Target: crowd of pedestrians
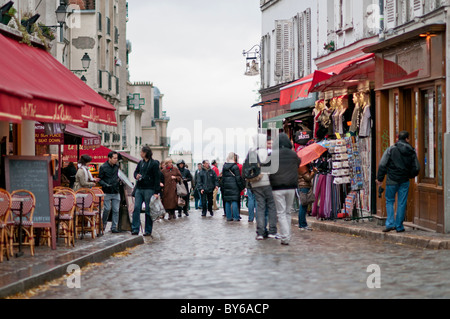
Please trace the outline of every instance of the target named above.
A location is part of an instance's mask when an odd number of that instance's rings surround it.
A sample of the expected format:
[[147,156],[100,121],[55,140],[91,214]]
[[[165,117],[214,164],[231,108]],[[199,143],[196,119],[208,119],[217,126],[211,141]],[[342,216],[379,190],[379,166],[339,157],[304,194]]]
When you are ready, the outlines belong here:
[[[161,162],[153,159],[152,150],[146,146],[141,149],[141,159],[133,175],[136,181],[132,196],[136,199],[131,223],[132,235],[139,235],[141,227],[141,210],[145,210],[144,236],[151,236],[153,228],[150,206],[152,198],[160,199],[169,220],[178,218],[189,215],[191,194],[194,198],[195,210],[201,210],[201,217],[212,216],[218,209],[219,191],[223,202],[224,216],[228,222],[239,222],[243,195],[247,193],[248,221],[253,223],[256,219],[256,240],[263,240],[269,238],[280,239],[282,245],[289,245],[291,237],[291,212],[296,195],[299,199],[299,229],[311,231],[306,219],[308,204],[301,202],[302,194],[308,194],[313,186],[312,181],[316,170],[310,169],[310,165],[303,166],[292,142],[286,134],[281,133],[273,140],[265,134],[259,134],[254,137],[254,147],[249,150],[243,165],[239,163],[239,156],[234,153],[229,153],[220,172],[217,161],[204,160],[192,174],[183,160],[175,164],[170,157]],[[397,144],[388,149],[382,159],[376,183],[381,187],[384,177],[388,175],[387,194],[388,219],[386,231],[396,230],[400,232],[404,231],[403,224],[405,205],[408,196],[409,180],[417,175],[420,168],[415,151],[409,144],[409,133],[402,132]],[[87,155],[81,156],[77,170],[72,168],[71,175],[76,172],[75,177],[71,182],[75,190],[82,188],[90,188],[99,183],[105,193],[103,217],[103,226],[107,223],[110,213],[112,213],[111,232],[118,233],[120,197],[118,170],[118,152],[111,152],[108,156],[108,161],[100,167],[98,178],[93,178],[87,167],[92,159]],[[394,221],[394,209],[395,195],[399,192],[399,210]],[[184,186],[185,192],[180,194],[180,186]],[[165,214],[160,217],[165,219]]]

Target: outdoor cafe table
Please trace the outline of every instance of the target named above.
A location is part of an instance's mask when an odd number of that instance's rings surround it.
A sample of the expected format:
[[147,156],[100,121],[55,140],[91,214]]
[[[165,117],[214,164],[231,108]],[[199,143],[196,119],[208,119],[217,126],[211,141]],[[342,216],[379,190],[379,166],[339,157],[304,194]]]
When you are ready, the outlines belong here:
[[15,254],[16,258],[23,256],[22,247],[22,229],[23,209],[23,203],[32,200],[31,198],[14,198],[14,197],[10,200],[12,200],[12,202],[20,203],[20,207],[19,209],[15,209],[11,208],[12,211],[19,211],[20,215],[19,224],[19,252]]
[[103,194],[95,194],[99,199],[99,222],[98,235],[96,236],[100,237],[103,233],[103,228],[102,211],[101,213],[102,207],[102,198],[106,196]]

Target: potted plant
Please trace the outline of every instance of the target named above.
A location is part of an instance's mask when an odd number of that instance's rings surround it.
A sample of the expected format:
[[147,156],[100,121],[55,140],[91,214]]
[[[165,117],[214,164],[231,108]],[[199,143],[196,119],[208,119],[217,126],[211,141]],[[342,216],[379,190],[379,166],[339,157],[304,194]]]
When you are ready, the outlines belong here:
[[13,7],[11,7],[6,13],[1,15],[1,19],[0,23],[5,24],[3,25],[8,25],[10,21],[15,15],[17,12],[17,10]]
[[324,49],[330,51],[330,52],[335,51],[335,43],[334,41],[330,41],[327,45],[327,43],[324,44]]
[[42,23],[38,23],[38,27],[41,31],[43,36],[52,41],[56,38],[55,37],[54,33],[50,27],[46,26]]

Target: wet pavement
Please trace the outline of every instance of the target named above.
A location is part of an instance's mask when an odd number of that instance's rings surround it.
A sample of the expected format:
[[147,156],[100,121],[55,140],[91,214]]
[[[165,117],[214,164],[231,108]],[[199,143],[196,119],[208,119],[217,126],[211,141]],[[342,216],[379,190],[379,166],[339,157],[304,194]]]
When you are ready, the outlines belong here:
[[[303,232],[293,225],[293,237],[290,246],[282,246],[278,240],[255,241],[256,224],[248,222],[245,215],[240,222],[226,222],[220,210],[212,217],[202,218],[199,211],[193,211],[190,216],[170,221],[164,220],[155,222],[153,239],[145,237],[145,243],[129,250],[124,254],[110,258],[103,262],[81,270],[80,288],[69,289],[65,278],[35,290],[29,297],[35,299],[119,299],[123,298],[152,299],[253,299],[346,298],[450,298],[450,250],[439,250],[423,249],[323,231]],[[379,265],[381,289],[368,289],[368,277],[373,274],[367,270],[370,265]]]

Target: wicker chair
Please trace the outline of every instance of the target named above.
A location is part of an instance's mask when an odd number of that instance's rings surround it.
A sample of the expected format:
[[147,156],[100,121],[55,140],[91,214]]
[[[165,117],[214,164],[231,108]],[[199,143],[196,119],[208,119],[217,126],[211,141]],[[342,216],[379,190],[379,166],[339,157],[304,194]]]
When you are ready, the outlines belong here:
[[104,195],[104,193],[101,188],[97,187],[95,187],[91,189],[95,195],[94,204],[94,213],[95,211],[97,215],[97,219],[96,221],[98,228],[98,234],[104,234],[103,227],[104,229],[104,225],[102,225],[102,212],[99,210],[104,207],[104,197],[102,196],[100,197],[96,195]]
[[11,198],[10,193],[3,189],[0,189],[0,262],[3,262],[3,258],[5,254],[9,261],[10,252],[9,241],[7,229],[7,222],[10,217],[11,209],[10,211],[11,205]]
[[[77,217],[76,234],[77,237],[79,232],[83,232],[83,234],[87,232],[91,232],[93,240],[96,236],[96,221],[98,212],[94,211],[95,199],[95,194],[91,189],[84,188],[77,190],[76,194],[83,194],[88,195],[84,198],[77,198],[76,199],[76,213]],[[83,199],[85,200],[83,205]]]
[[[72,245],[73,247],[75,246],[74,225],[74,215],[77,202],[76,197],[76,193],[69,189],[65,189],[56,192],[55,195],[62,195],[66,198],[54,198],[55,206],[55,217],[59,223],[58,236],[65,239],[65,244],[68,246]],[[61,206],[59,209],[59,201],[61,201]]]
[[[22,219],[22,227],[21,227],[23,236],[22,241],[22,245],[30,246],[31,255],[34,256],[35,250],[34,229],[33,222],[33,218],[35,207],[36,200],[34,194],[29,191],[25,190],[19,190],[11,192],[12,203],[11,205],[12,217],[14,224],[14,230],[15,236],[19,241],[20,231],[20,210],[21,204],[23,204]],[[22,202],[17,202],[13,199],[20,199],[25,200]],[[17,241],[13,246],[18,246],[19,244]]]

